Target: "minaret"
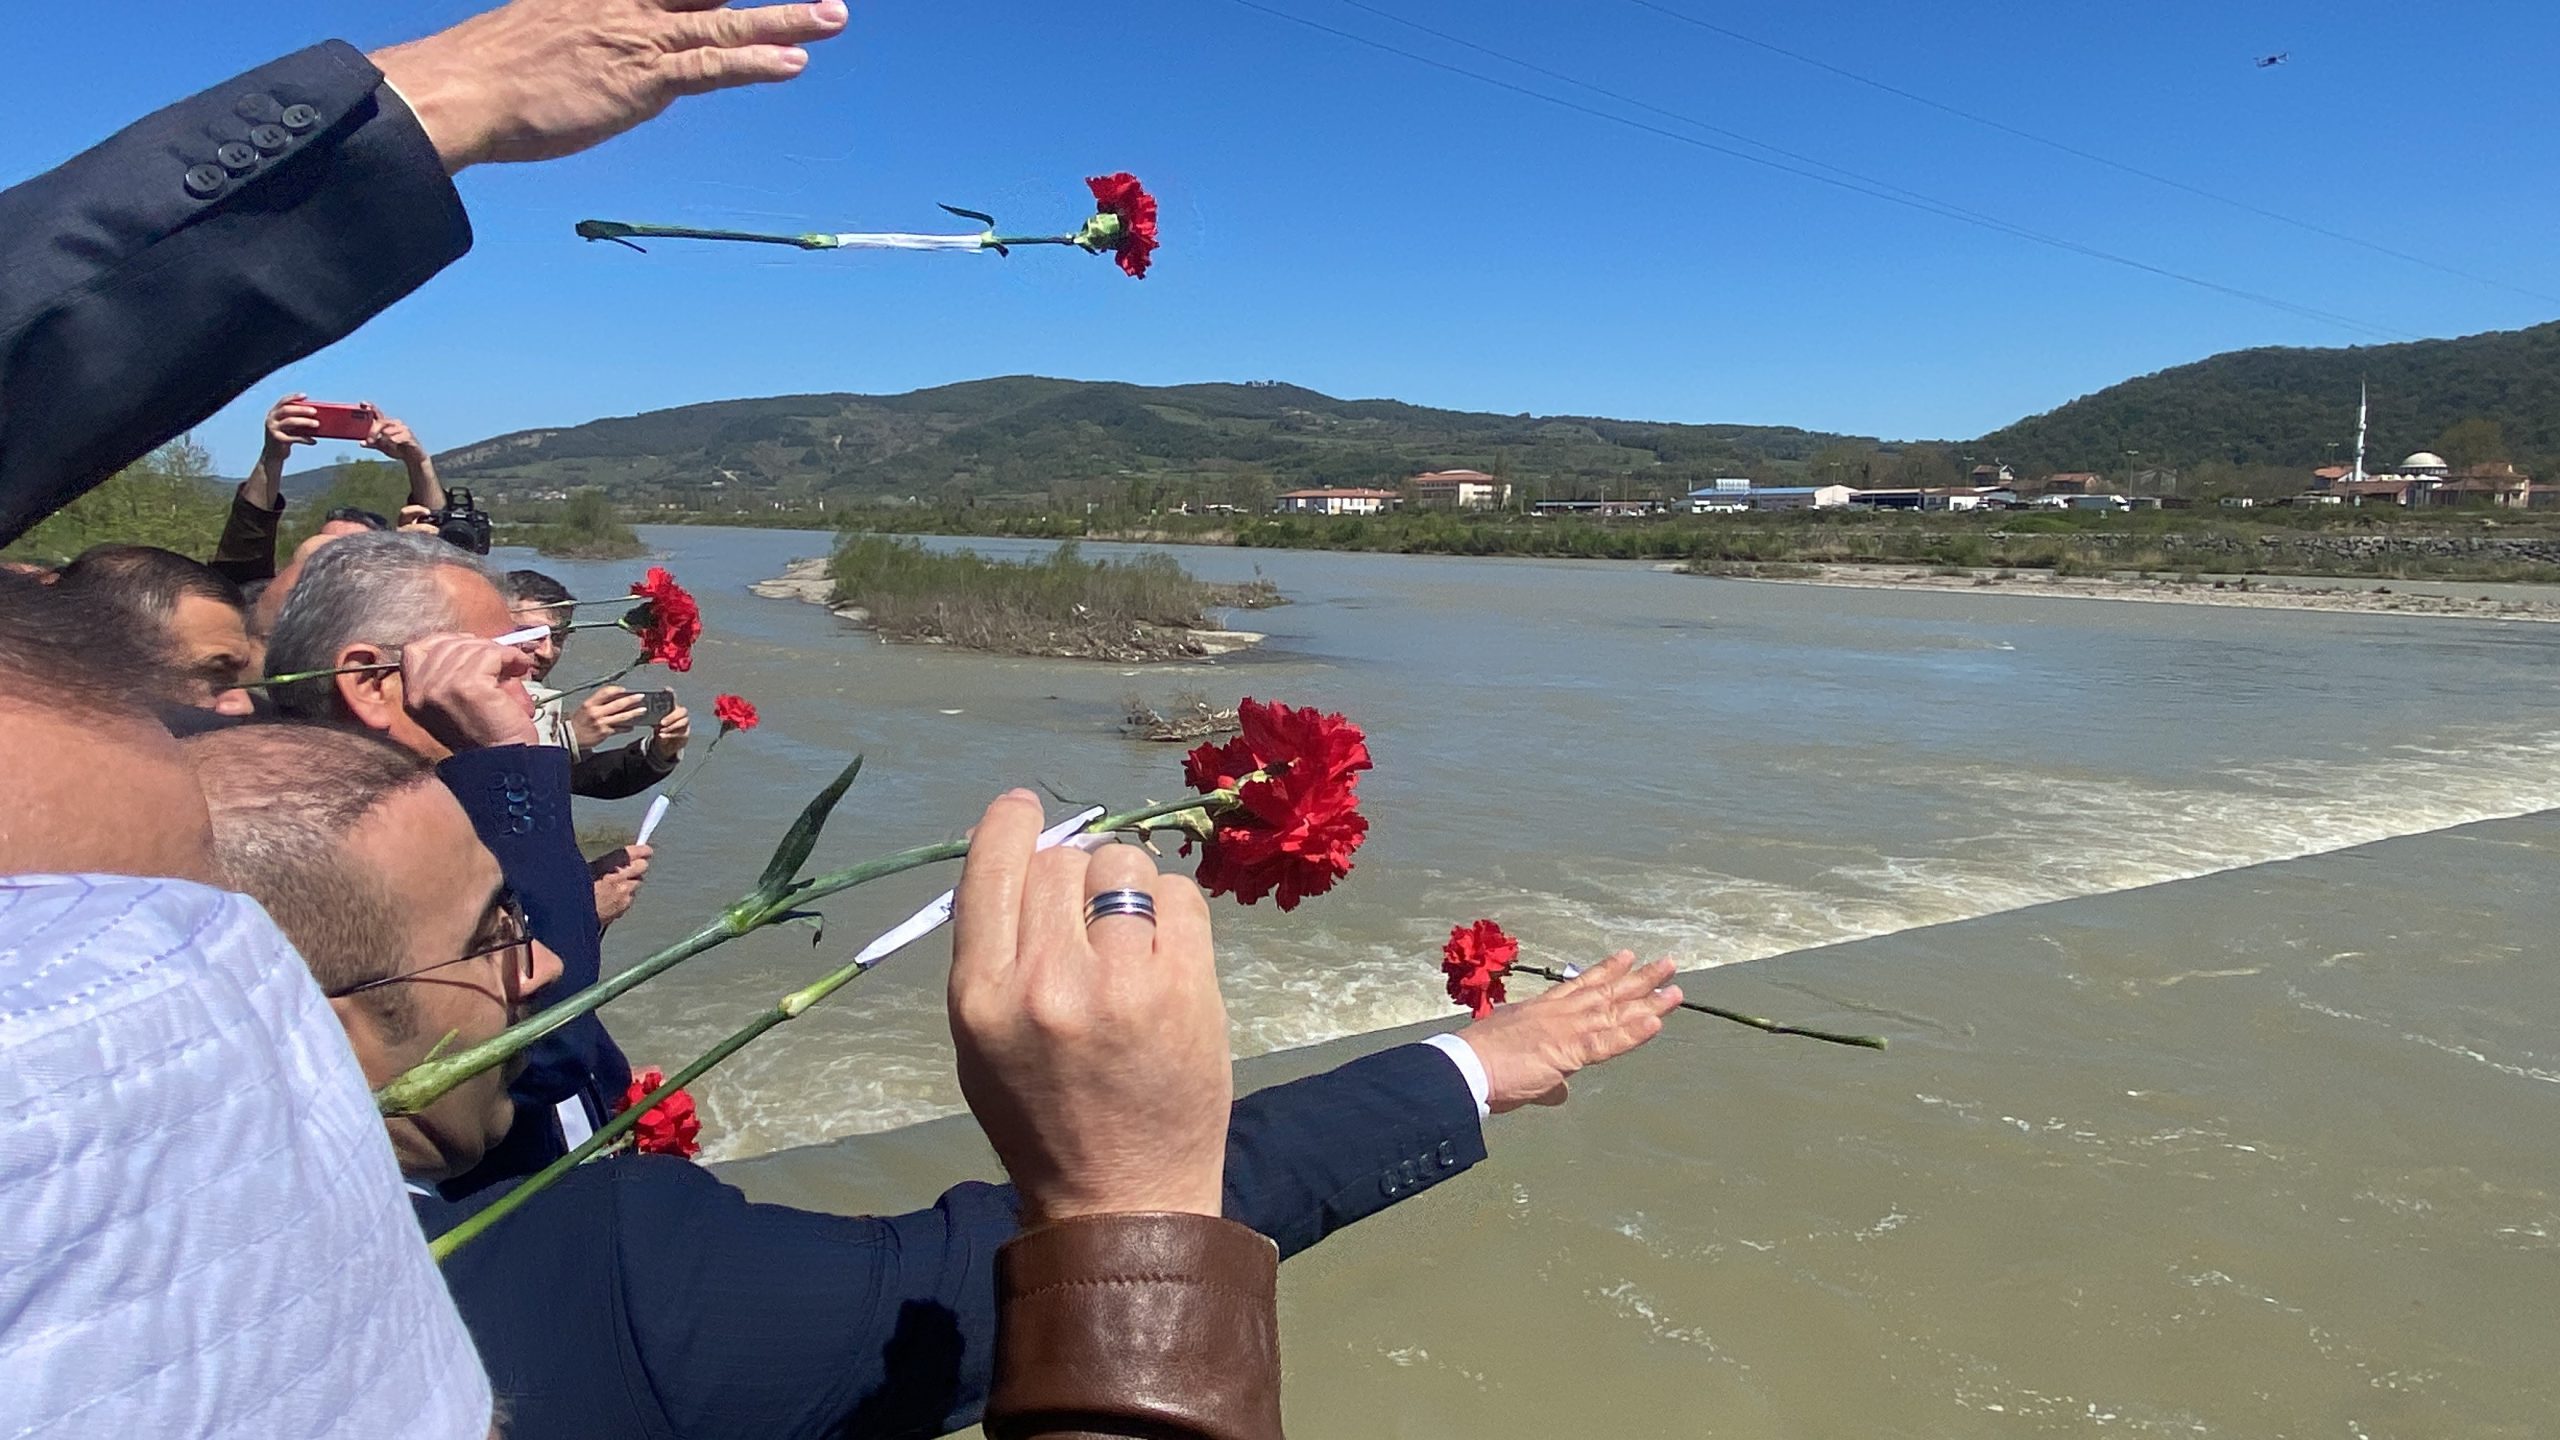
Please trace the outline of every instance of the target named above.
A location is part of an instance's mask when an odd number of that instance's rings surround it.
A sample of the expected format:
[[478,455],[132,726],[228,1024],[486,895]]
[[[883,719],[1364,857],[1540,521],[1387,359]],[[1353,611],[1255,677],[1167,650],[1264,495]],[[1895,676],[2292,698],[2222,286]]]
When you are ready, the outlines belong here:
[[2358,431],[2351,482],[2360,484],[2367,478],[2365,468],[2368,410],[2368,399],[2365,382],[2360,382]]

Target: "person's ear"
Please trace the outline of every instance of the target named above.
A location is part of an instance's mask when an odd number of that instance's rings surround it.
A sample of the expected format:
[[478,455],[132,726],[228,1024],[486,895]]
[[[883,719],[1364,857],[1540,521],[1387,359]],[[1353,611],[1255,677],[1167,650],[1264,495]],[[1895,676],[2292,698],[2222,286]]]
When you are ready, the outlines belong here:
[[[405,712],[405,689],[397,668],[336,675],[333,680],[341,705],[352,718],[369,730],[388,733],[395,718]],[[379,646],[359,642],[342,648],[333,667],[341,669],[394,662],[395,657]]]

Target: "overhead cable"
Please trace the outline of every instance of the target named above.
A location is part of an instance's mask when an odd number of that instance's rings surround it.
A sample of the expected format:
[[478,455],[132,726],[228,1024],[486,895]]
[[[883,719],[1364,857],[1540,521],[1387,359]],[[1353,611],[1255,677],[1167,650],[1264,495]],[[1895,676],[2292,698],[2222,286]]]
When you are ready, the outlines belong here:
[[1759,155],[1523,85],[1286,11],[1259,0],[1230,0],[1236,5],[1295,25],[1583,115],[1819,183],[2253,303],[2344,330],[2388,341],[2415,337],[2352,317],[2223,283],[2026,227],[1793,152],[1720,126],[1600,87],[1354,0],[1344,3],[1528,71],[1766,152]]

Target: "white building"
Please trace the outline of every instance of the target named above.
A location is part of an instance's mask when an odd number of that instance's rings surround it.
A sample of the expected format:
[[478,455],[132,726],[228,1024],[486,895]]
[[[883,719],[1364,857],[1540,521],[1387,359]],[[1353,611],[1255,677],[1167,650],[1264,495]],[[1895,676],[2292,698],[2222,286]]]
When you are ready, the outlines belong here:
[[1747,492],[1746,497],[1752,509],[1761,511],[1847,508],[1859,492],[1845,485],[1753,488]]
[[1331,515],[1374,515],[1400,506],[1402,496],[1396,491],[1361,488],[1321,488],[1286,492],[1277,497],[1276,508],[1280,513]]
[[1508,504],[1511,489],[1508,484],[1486,473],[1468,469],[1422,473],[1409,482],[1414,501],[1418,506],[1464,509],[1498,508]]

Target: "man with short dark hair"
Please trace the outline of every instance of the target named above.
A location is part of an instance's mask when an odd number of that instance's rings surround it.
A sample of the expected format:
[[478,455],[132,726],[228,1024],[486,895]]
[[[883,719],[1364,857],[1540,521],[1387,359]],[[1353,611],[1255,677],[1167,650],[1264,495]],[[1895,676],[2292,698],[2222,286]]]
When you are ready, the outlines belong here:
[[58,572],[53,588],[66,602],[100,609],[158,655],[171,682],[163,701],[240,717],[253,713],[252,697],[240,682],[258,668],[259,653],[246,628],[247,602],[237,586],[205,565],[168,550],[143,545],[108,544],[91,547]]

